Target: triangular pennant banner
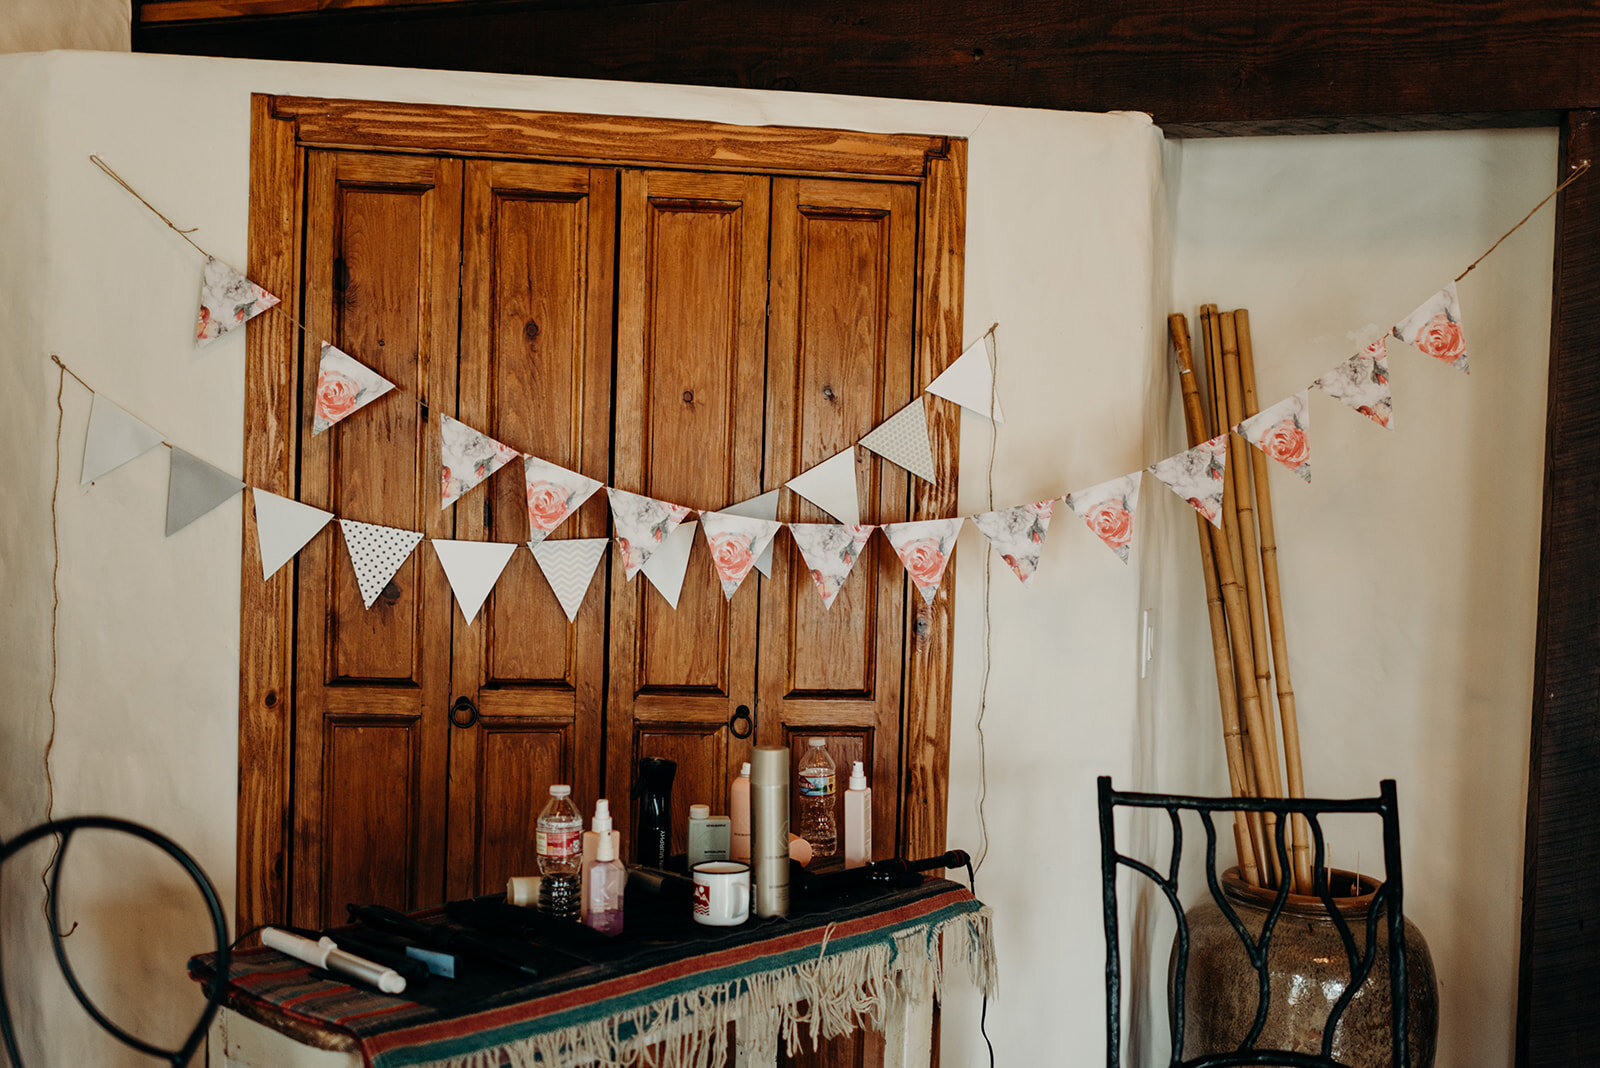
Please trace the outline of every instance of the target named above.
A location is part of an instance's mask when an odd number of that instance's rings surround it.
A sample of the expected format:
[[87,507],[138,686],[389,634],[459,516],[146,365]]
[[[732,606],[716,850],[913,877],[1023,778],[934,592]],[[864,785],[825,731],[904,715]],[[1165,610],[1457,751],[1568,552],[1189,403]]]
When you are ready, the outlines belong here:
[[1136,473],[1068,494],[1064,502],[1092,531],[1126,563],[1128,562],[1134,527],[1134,518],[1140,486],[1140,476]]
[[334,518],[332,513],[256,488],[252,488],[260,555],[264,580],[269,578],[286,563],[314,536]]
[[[776,520],[779,494],[779,490],[773,490],[722,509],[725,514],[768,520]],[[764,576],[771,578],[774,540],[768,542],[765,549],[757,556],[754,567]]]
[[163,439],[159,433],[96,392],[92,399],[90,416],[86,435],[80,485],[86,485],[160,444]]
[[196,333],[197,347],[223,335],[279,303],[279,299],[214,257],[208,257],[204,266]]
[[995,423],[1005,422],[998,398],[994,393],[994,380],[991,360],[994,334],[992,330],[970,346],[928,386],[926,392],[950,400],[967,409],[986,418],[992,417]]
[[821,508],[840,522],[850,525],[859,524],[859,509],[856,476],[855,447],[851,446],[827,460],[811,468],[785,483],[787,488]]
[[601,482],[530,455],[524,455],[525,489],[530,531],[530,548],[540,543],[602,486]]
[[955,547],[957,537],[963,520],[956,518],[886,524],[882,528],[926,603],[932,603]]
[[169,537],[243,490],[244,483],[225,472],[181,449],[172,446],[169,476],[169,489],[165,533]]
[[1227,437],[1224,433],[1195,447],[1151,465],[1147,470],[1216,527],[1221,527],[1221,511],[1226,483]]
[[1317,379],[1311,386],[1333,397],[1387,429],[1392,429],[1392,397],[1390,389],[1385,337],[1381,337],[1364,349]]
[[724,512],[705,512],[700,515],[700,522],[725,598],[730,600],[744,579],[753,568],[757,557],[769,546],[782,524],[769,520],[735,515]]
[[570,622],[574,621],[607,544],[607,538],[530,542],[529,546],[538,565]]
[[677,526],[662,540],[639,570],[675,611],[678,605],[689,559],[695,543],[695,533],[698,523],[690,521]]
[[919,397],[873,430],[858,443],[930,483],[935,482],[935,472],[929,439],[923,397]]
[[875,527],[870,524],[819,524],[789,523],[789,530],[823,599],[825,609],[830,609],[848,577]]
[[370,609],[423,537],[421,532],[341,519],[340,526],[365,607]]
[[444,570],[466,623],[471,624],[517,547],[516,543],[430,539],[431,544]]
[[441,509],[446,508],[519,455],[517,451],[447,415],[442,415],[440,425],[441,457]]
[[1039,562],[1043,544],[1056,501],[1052,499],[984,513],[972,517],[973,523],[1002,557],[1024,586],[1030,586]]
[[319,434],[349,415],[396,388],[394,384],[332,345],[322,341],[313,417],[313,435]]
[[1306,391],[1302,390],[1238,424],[1237,431],[1251,444],[1307,481],[1311,481],[1309,427],[1310,418]]
[[1393,327],[1393,336],[1416,347],[1419,351],[1465,372],[1469,372],[1468,359],[1461,323],[1461,313],[1455,282],[1451,281],[1441,290]]
[[684,520],[690,511],[688,507],[609,487],[607,491],[613,516],[615,539],[622,558],[626,580],[630,581],[667,536]]

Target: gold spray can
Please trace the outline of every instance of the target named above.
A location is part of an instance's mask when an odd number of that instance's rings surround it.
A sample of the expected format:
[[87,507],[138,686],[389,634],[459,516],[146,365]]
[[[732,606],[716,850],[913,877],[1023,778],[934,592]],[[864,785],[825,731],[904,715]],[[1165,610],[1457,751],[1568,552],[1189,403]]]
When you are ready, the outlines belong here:
[[751,756],[750,795],[752,830],[752,874],[756,914],[761,917],[781,917],[787,915],[789,904],[789,792],[789,752],[787,748],[756,746]]

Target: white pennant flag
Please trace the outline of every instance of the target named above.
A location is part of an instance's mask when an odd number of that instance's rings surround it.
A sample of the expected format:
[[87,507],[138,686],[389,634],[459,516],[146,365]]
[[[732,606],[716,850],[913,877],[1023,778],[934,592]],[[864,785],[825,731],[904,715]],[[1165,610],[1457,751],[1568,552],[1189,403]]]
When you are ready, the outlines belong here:
[[915,400],[861,439],[858,443],[930,483],[936,482],[933,458],[928,434],[923,397],[919,395]]
[[639,570],[657,590],[675,611],[678,605],[689,559],[695,540],[694,535],[698,525],[694,520],[675,526],[658,545]]
[[169,486],[166,522],[166,536],[171,536],[242,491],[244,483],[218,468],[177,447],[171,447]]
[[371,608],[422,538],[421,532],[341,519],[340,526],[365,607]]
[[855,448],[851,446],[827,460],[811,468],[785,483],[787,488],[819,507],[842,523],[855,526],[860,520],[856,477]]
[[271,577],[333,519],[333,513],[253,487],[252,496],[255,510],[259,552],[264,580]]
[[332,345],[323,340],[313,410],[313,435],[319,434],[349,415],[396,388],[394,384]]
[[159,433],[96,392],[93,396],[85,444],[80,485],[87,485],[160,444],[163,439]]
[[986,418],[992,416],[994,422],[1001,423],[1005,421],[994,387],[993,368],[991,362],[993,335],[992,330],[970,346],[928,386],[926,392],[950,400],[967,409]]
[[608,538],[528,542],[530,550],[570,622],[574,621],[606,547]]
[[517,547],[517,543],[508,543],[431,539],[430,543],[444,570],[466,623],[471,624]]
[[[773,490],[721,510],[726,514],[775,521],[777,512],[779,491]],[[769,541],[755,561],[755,568],[763,575],[770,578],[772,569],[774,541]]]

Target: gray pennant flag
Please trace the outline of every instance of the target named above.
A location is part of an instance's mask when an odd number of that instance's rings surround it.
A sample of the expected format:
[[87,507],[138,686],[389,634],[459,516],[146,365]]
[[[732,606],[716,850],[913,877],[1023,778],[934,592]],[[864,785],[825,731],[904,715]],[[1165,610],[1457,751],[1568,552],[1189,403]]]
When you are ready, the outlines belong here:
[[166,527],[166,535],[171,536],[242,490],[244,483],[210,464],[174,446],[171,451]]

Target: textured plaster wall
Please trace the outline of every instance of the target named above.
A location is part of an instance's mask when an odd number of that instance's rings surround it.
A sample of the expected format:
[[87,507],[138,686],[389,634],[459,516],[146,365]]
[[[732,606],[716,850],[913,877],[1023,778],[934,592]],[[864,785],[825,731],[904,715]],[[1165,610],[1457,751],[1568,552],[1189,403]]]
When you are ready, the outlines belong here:
[[0,53],[34,52],[61,49],[89,49],[107,51],[127,51],[130,47],[131,7],[129,0],[0,0]]

